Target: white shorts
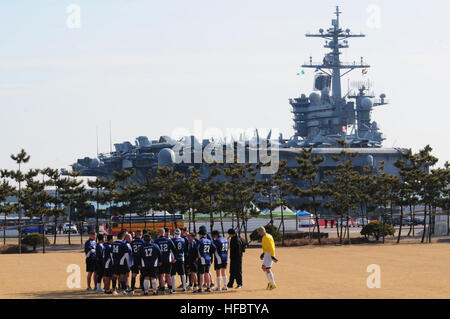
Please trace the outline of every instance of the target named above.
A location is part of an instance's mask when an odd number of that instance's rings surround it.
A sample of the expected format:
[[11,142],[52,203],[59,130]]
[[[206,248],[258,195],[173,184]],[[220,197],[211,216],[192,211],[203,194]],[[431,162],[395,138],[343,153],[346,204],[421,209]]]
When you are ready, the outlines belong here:
[[273,259],[272,261],[271,254],[268,252],[267,251],[264,255],[263,264],[266,268],[271,268],[273,264]]

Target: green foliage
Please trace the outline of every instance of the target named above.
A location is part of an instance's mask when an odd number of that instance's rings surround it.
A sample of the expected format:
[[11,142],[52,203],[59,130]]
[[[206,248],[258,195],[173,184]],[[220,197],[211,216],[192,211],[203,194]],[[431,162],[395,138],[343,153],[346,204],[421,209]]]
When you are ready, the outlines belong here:
[[366,237],[373,237],[378,241],[380,237],[390,235],[394,235],[395,231],[394,227],[385,223],[383,232],[383,223],[378,221],[373,221],[364,226],[360,232],[360,233]]
[[[266,229],[266,232],[272,235],[275,242],[280,242],[282,239],[282,234],[278,229],[277,227],[269,223],[263,227]],[[251,234],[250,236],[250,240],[253,241],[261,241],[261,237],[260,237],[255,229]]]
[[31,246],[33,247],[33,251],[35,251],[37,246],[42,246],[43,242],[44,239],[45,241],[45,245],[49,245],[50,243],[48,239],[43,235],[38,233],[31,233],[23,238],[22,240],[22,244]]

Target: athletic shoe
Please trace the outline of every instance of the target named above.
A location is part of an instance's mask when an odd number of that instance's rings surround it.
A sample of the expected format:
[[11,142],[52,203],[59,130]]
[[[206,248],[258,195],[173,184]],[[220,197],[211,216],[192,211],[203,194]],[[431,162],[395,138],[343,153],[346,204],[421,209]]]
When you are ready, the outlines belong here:
[[181,285],[176,288],[183,288],[183,287],[182,283]]
[[231,284],[227,284],[227,285],[228,288],[232,288],[234,286]]
[[182,292],[186,292],[186,288],[182,288],[181,292],[182,290]]
[[124,290],[122,291],[121,292],[122,295],[127,295],[127,291]]
[[211,289],[209,288],[208,287],[205,291],[209,293],[211,292]]
[[242,287],[242,285],[239,285],[235,288],[237,289],[241,289]]
[[212,289],[216,287],[215,286],[212,282],[210,285],[211,290]]
[[98,289],[96,289],[97,294],[98,293],[100,293],[104,292],[104,289],[100,288]]
[[228,289],[228,287],[226,286],[222,288],[224,289],[223,290],[227,291]]
[[274,289],[278,287],[276,285],[272,285],[271,283],[271,286],[269,290],[273,290]]
[[152,295],[158,295],[158,292],[157,291],[153,291]]
[[192,290],[193,288],[193,287],[189,285],[189,286],[186,287],[187,290]]
[[221,291],[223,289],[220,287],[218,287],[214,290],[217,291]]
[[194,285],[193,288],[193,290],[198,290],[199,289],[198,285]]
[[266,290],[270,290],[271,286],[271,285],[270,281],[267,285]]
[[112,294],[112,291],[110,290],[105,290],[104,293],[107,294]]
[[167,290],[169,291],[169,294],[173,294],[174,290],[172,289]]
[[118,295],[118,293],[115,289],[112,293],[114,295]]
[[198,290],[193,291],[193,293],[202,293],[203,292],[202,289],[198,289]]
[[92,291],[94,290],[90,287],[89,287],[85,290],[88,291]]
[[148,292],[144,292],[143,294],[144,296],[148,296]]
[[135,294],[134,290],[132,290],[128,293],[131,295],[135,295]]

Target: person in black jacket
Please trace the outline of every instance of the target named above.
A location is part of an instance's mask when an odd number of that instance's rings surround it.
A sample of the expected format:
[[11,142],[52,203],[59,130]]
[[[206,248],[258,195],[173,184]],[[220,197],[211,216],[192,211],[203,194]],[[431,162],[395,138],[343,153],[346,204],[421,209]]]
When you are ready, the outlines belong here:
[[243,241],[240,237],[236,235],[235,229],[229,229],[228,232],[230,240],[230,276],[229,281],[227,285],[228,288],[232,288],[235,280],[236,280],[237,284],[237,288],[242,288],[242,256],[245,251],[245,245]]

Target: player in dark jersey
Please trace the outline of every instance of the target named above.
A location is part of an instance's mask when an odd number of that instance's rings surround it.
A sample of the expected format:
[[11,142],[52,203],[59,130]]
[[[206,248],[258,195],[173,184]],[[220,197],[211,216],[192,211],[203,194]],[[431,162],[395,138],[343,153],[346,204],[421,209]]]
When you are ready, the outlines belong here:
[[[119,279],[119,289],[122,294],[126,294],[126,275],[129,271],[129,259],[130,259],[128,247],[127,246],[123,239],[124,233],[120,232],[117,237],[117,240],[113,242],[112,247],[113,271],[113,279]],[[113,294],[119,294],[115,290]],[[114,281],[113,284],[114,287]]]
[[190,279],[190,283],[186,290],[188,290],[195,289],[193,290],[198,289],[197,280],[198,265],[197,262],[198,254],[196,247],[196,243],[198,240],[195,233],[189,233],[187,237],[189,242],[188,245],[187,254],[185,263],[186,267],[186,272]]
[[154,243],[159,246],[160,250],[161,250],[162,256],[161,260],[162,264],[159,268],[160,291],[163,295],[165,292],[165,282],[167,281],[169,293],[172,293],[172,281],[170,276],[172,263],[176,262],[174,257],[176,250],[173,241],[169,238],[165,237],[165,231],[162,227],[158,232],[158,239],[155,240]]
[[160,247],[154,243],[151,243],[150,235],[146,234],[144,237],[144,243],[140,247],[138,255],[140,261],[139,266],[140,264],[141,274],[144,278],[143,287],[143,295],[148,295],[148,291],[151,279],[151,286],[153,290],[153,295],[157,295],[157,285],[158,265],[163,263],[159,261],[162,257]]
[[102,279],[104,274],[103,256],[104,250],[104,237],[102,234],[98,234],[97,237],[97,242],[95,252],[96,250],[96,268],[95,272],[96,276],[96,281],[97,287],[96,292],[104,292],[104,291],[101,286]]
[[[206,238],[213,242],[213,238],[212,238],[211,234],[209,234],[205,225],[201,225],[199,228],[199,231],[204,231],[206,234]],[[210,280],[211,286],[210,288],[213,289],[215,286],[212,279],[212,276],[209,270],[208,275]]]
[[206,292],[211,292],[210,286],[211,286],[210,276],[208,275],[211,262],[212,255],[213,255],[216,249],[215,245],[210,240],[206,238],[206,232],[203,230],[199,230],[200,239],[198,241],[195,246],[198,252],[198,267],[199,267],[198,271],[200,278],[200,284],[199,289],[193,292],[199,293],[203,292],[202,288],[204,283],[206,286]]
[[[186,250],[185,253],[185,264],[184,262],[185,272],[186,276],[189,281],[189,285],[188,287],[192,285],[191,278],[191,277],[188,272],[188,269],[189,265],[187,264],[188,252],[189,241],[188,237],[189,231],[186,229],[188,228],[182,227],[184,228],[180,228],[181,232],[181,239],[182,237],[185,241],[185,246]],[[182,285],[181,285],[177,288],[182,288]]]
[[[138,255],[139,250],[140,252],[140,247],[142,246],[144,242],[142,238],[141,237],[141,232],[142,231],[138,230],[136,232],[136,236],[130,244],[132,249],[133,264],[131,268],[132,275],[131,282],[131,290],[135,291],[135,288],[136,278],[139,272],[139,267],[140,263]],[[143,284],[143,277],[141,272],[140,279],[140,286],[142,290]]]
[[228,260],[228,241],[225,237],[221,236],[218,231],[215,230],[212,232],[213,242],[216,247],[216,250],[214,254],[214,268],[216,272],[217,280],[217,286],[216,291],[222,291],[221,284],[223,282],[223,290],[227,290],[227,280],[226,271]]
[[133,265],[133,254],[131,244],[132,240],[132,236],[131,233],[126,233],[124,239],[125,237],[125,243],[128,250],[128,256],[129,254],[128,263],[128,271],[126,274],[126,279],[125,277],[126,285],[126,292],[131,294],[134,295],[134,290],[131,289],[129,285],[129,282],[130,272]]
[[176,249],[175,258],[176,262],[172,266],[171,272],[172,286],[172,290],[174,293],[175,289],[176,276],[177,272],[181,277],[182,285],[182,292],[186,291],[186,279],[184,263],[185,261],[185,255],[187,251],[186,240],[180,237],[181,233],[180,229],[176,229],[174,233],[175,237],[172,241],[173,241]]
[[85,243],[84,247],[84,251],[86,256],[86,260],[87,282],[87,291],[93,291],[90,284],[91,284],[92,275],[94,274],[94,284],[96,281],[95,271],[96,269],[96,244],[95,240],[96,234],[95,232],[90,232],[89,234],[89,238]]
[[111,278],[113,274],[112,255],[112,251],[113,235],[107,235],[107,242],[103,244],[104,247],[102,259],[103,259],[103,267],[104,271],[103,276],[104,280],[105,292],[107,294],[112,294],[110,287],[111,282]]

